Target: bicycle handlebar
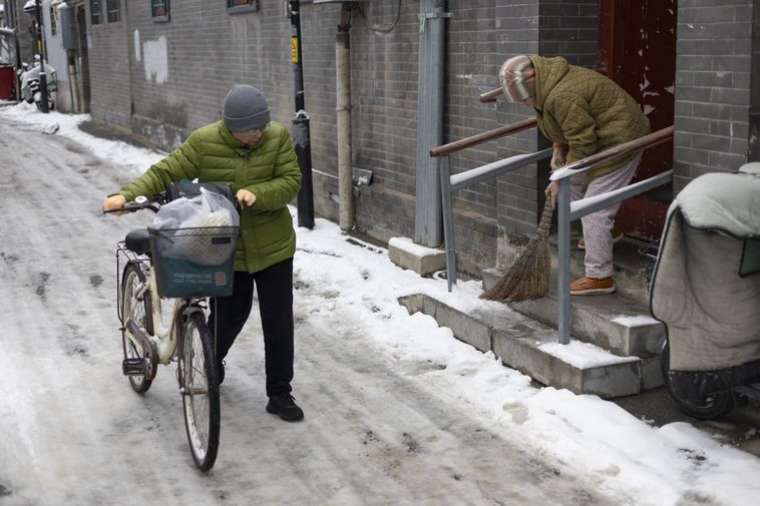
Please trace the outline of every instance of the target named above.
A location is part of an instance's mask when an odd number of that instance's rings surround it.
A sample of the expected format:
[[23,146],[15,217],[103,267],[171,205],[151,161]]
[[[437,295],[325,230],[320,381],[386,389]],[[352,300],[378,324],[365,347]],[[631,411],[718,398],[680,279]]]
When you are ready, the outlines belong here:
[[129,212],[136,212],[147,208],[155,213],[157,213],[160,207],[160,200],[151,201],[141,195],[134,202],[127,202],[121,209],[107,210],[103,211],[104,214],[122,213]]

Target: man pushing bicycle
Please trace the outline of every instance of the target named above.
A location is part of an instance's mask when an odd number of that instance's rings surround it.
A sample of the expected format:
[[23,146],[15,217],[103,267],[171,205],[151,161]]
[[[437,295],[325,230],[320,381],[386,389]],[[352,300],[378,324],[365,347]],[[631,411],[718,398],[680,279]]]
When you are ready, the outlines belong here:
[[217,330],[217,363],[219,383],[224,379],[224,359],[248,318],[252,307],[254,281],[257,289],[265,346],[266,391],[269,398],[266,410],[289,422],[303,419],[303,411],[295,404],[292,391],[294,351],[293,294],[293,260],[296,238],[287,204],[299,193],[301,175],[290,134],[282,124],[270,120],[270,109],[262,92],[250,85],[234,85],[224,100],[223,119],[194,131],[182,145],[139,177],[103,201],[103,211],[116,211],[140,195],[151,197],[165,191],[172,182],[197,179],[201,182],[228,183],[241,206],[240,235],[235,255],[233,295],[217,298],[211,306],[208,328]]

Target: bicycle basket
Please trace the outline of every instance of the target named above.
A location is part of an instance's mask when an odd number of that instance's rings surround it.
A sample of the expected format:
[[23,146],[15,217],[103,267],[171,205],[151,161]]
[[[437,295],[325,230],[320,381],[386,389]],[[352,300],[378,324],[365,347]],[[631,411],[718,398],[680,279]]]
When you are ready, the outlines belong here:
[[149,229],[153,265],[155,270],[159,296],[164,297],[208,297],[227,296],[232,294],[234,259],[239,227],[221,226],[213,227],[169,229]]

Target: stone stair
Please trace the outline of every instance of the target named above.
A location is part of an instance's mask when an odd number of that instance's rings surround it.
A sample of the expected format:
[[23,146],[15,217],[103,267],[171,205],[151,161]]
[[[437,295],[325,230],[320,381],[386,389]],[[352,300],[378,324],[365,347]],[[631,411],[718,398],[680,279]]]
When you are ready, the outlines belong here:
[[501,305],[491,310],[480,309],[476,310],[459,308],[453,302],[445,302],[427,294],[411,294],[398,300],[411,313],[421,312],[435,318],[439,325],[450,328],[455,337],[483,352],[491,351],[507,365],[528,375],[538,382],[558,388],[566,388],[576,393],[593,394],[606,398],[634,395],[658,385],[662,381],[658,364],[635,357],[623,357],[575,339],[570,345],[559,345],[556,330],[534,319]]
[[[647,295],[648,276],[654,259],[644,253],[646,245],[627,240],[615,247],[615,274],[618,292],[610,296],[572,297],[571,308],[573,342],[569,346],[557,343],[557,290],[553,286],[548,296],[537,300],[510,304],[510,309],[491,305],[492,310],[458,310],[454,297],[445,302],[427,294],[415,294],[400,298],[400,302],[411,312],[422,312],[435,318],[441,326],[449,327],[457,338],[483,351],[493,351],[505,364],[530,376],[540,383],[581,393],[596,394],[606,398],[633,395],[662,385],[659,355],[665,334],[663,325],[650,317]],[[490,268],[483,271],[484,289],[492,287],[503,273]],[[575,250],[571,261],[573,276],[583,272],[583,252]],[[556,280],[556,272],[552,272],[552,281]]]

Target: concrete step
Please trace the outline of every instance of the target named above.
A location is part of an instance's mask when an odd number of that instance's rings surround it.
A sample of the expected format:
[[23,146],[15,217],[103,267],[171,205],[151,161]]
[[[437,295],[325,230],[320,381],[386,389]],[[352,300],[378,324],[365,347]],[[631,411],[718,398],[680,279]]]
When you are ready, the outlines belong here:
[[434,317],[440,326],[448,327],[458,339],[471,345],[483,352],[491,351],[501,358],[503,363],[528,375],[540,383],[558,388],[566,388],[576,393],[595,394],[605,398],[633,395],[663,384],[657,359],[641,359],[637,357],[622,357],[608,352],[592,345],[575,340],[569,345],[562,345],[557,342],[556,331],[541,323],[511,310],[505,306],[493,305],[494,309],[461,309],[426,294],[415,294],[400,298],[399,302],[411,313],[420,312]]
[[[643,358],[649,358],[659,355],[665,334],[664,326],[650,316],[648,306],[621,294],[616,293],[611,295],[578,297],[571,297],[571,333],[579,339],[593,344],[621,356],[637,356]],[[556,329],[558,325],[558,301],[556,288],[553,284],[547,297],[539,299],[509,304],[513,309]],[[483,270],[484,289],[489,289],[500,279],[502,273],[493,269]]]

